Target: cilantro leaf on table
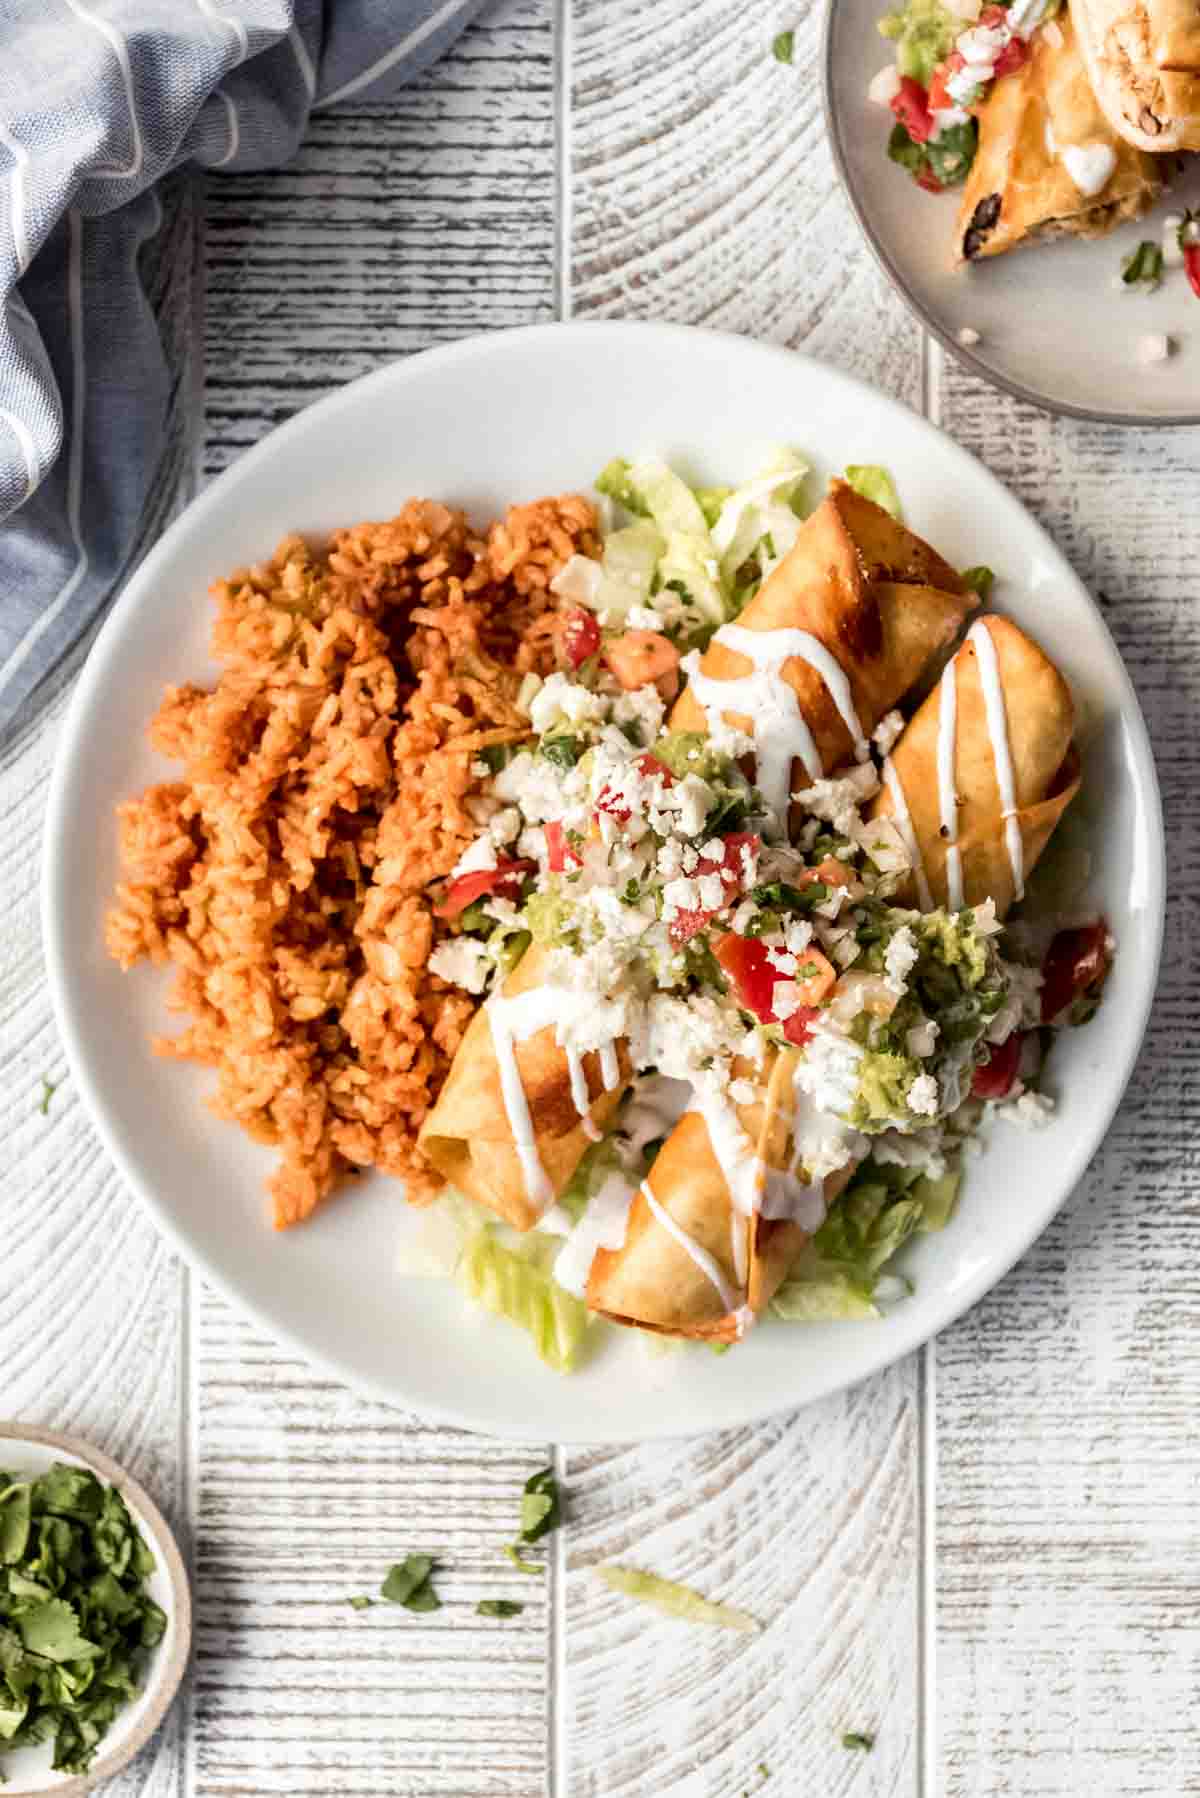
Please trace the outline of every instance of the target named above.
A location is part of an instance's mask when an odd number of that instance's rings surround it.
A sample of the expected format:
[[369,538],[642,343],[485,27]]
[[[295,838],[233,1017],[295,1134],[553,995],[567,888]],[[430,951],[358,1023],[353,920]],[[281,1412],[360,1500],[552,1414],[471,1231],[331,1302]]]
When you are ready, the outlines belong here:
[[413,1612],[430,1612],[441,1608],[441,1601],[433,1587],[431,1577],[435,1567],[434,1558],[423,1554],[411,1554],[402,1562],[391,1567],[380,1589],[384,1598]]
[[504,1599],[486,1599],[478,1602],[476,1608],[477,1614],[497,1618],[511,1618],[521,1614],[525,1608],[522,1602]]

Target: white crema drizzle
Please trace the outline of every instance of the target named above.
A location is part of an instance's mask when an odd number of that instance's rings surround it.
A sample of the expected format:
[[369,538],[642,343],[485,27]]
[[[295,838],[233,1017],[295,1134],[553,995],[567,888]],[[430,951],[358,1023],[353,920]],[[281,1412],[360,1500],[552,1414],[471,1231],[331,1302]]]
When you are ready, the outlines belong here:
[[787,628],[757,633],[734,623],[719,628],[713,640],[751,661],[753,673],[723,681],[702,673],[696,660],[689,669],[689,685],[706,713],[747,715],[756,745],[757,785],[776,820],[785,820],[790,796],[792,762],[799,757],[811,782],[823,778],[824,767],[811,730],[800,709],[796,694],[781,674],[787,660],[803,660],[822,680],[852,740],[858,761],[866,761],[870,749],[855,708],[849,678],[827,647],[808,631]]
[[957,910],[963,906],[963,890],[961,856],[957,841],[957,797],[955,789],[955,762],[957,714],[956,668],[953,660],[945,667],[940,683],[939,718],[937,748],[937,763],[941,832],[946,842],[946,862],[947,903],[950,909]]
[[884,758],[882,771],[884,782],[893,802],[893,816],[909,857],[917,887],[919,907],[924,913],[933,909],[933,899],[925,869],[919,842],[916,835],[902,782],[891,756]]
[[1010,746],[1007,715],[994,639],[983,620],[974,623],[967,638],[975,647],[1005,831],[1006,847],[1013,881],[1015,901],[1024,896],[1023,844],[1015,791],[1015,777]]
[[[529,1202],[544,1211],[553,1200],[553,1188],[540,1160],[528,1102],[516,1061],[515,1047],[573,1014],[582,1017],[591,1009],[589,995],[557,987],[541,986],[510,997],[497,995],[485,1005],[497,1059],[503,1099]],[[581,1117],[587,1119],[588,1097],[582,1066],[582,1055],[567,1049],[573,1098]],[[602,1078],[607,1091],[621,1083],[616,1044],[609,1041],[600,1049]]]
[[675,1221],[654,1196],[647,1181],[643,1183],[640,1189],[653,1215],[705,1275],[716,1290],[726,1311],[733,1313],[741,1309],[741,1295],[729,1285],[720,1266],[711,1254]]
[[729,1190],[731,1201],[731,1245],[736,1278],[744,1286],[748,1273],[749,1232],[744,1220],[752,1219],[760,1209],[766,1178],[765,1168],[733,1105],[721,1094],[709,1091],[694,1091],[690,1109],[703,1119],[712,1150]]

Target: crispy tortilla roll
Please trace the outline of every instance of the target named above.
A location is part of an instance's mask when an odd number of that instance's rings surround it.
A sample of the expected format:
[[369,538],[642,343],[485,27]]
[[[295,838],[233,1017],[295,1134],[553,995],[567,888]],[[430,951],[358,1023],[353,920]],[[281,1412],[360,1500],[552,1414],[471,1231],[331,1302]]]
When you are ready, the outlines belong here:
[[1039,646],[1005,618],[978,619],[938,684],[913,717],[885,765],[885,781],[870,815],[894,818],[909,847],[915,871],[898,899],[923,907],[973,905],[991,897],[1001,918],[1023,892],[1024,884],[1079,786],[1078,758],[1072,743],[1074,707],[1066,682]]
[[757,782],[777,819],[785,812],[796,760],[807,770],[801,785],[833,771],[859,751],[878,722],[917,681],[930,661],[952,640],[977,599],[935,551],[880,508],[839,480],[803,527],[793,547],[735,622],[718,630],[671,714],[671,729],[704,732],[715,714],[756,738]]
[[[467,1029],[437,1102],[422,1126],[417,1146],[450,1185],[493,1211],[518,1230],[528,1230],[540,1219],[572,1176],[590,1141],[598,1138],[615,1113],[628,1084],[631,1068],[625,1044],[615,1041],[606,1054],[588,1053],[575,1058],[556,1041],[555,1025],[575,995],[544,984],[548,952],[535,946],[527,951],[496,997],[480,1008]],[[576,1100],[588,1099],[586,1116],[594,1134],[590,1135]]]
[[1200,0],[1072,0],[1072,13],[1093,90],[1113,130],[1136,149],[1157,154],[1200,150]]
[[770,1218],[756,1209],[788,1175],[796,1053],[788,1051],[776,1055],[761,1072],[744,1065],[737,1072],[756,1076],[757,1096],[749,1105],[712,1106],[687,1112],[665,1142],[633,1203],[622,1248],[597,1251],[585,1293],[590,1308],[616,1322],[661,1334],[720,1342],[738,1341],[752,1317],[765,1309],[808,1236],[801,1224],[787,1217]]
[[1034,36],[1028,60],[1021,69],[998,80],[978,111],[979,147],[963,192],[956,236],[957,254],[967,261],[993,256],[1027,243],[1058,236],[1101,237],[1126,220],[1140,217],[1156,202],[1164,186],[1164,163],[1131,146],[1111,127],[1092,90],[1070,15],[1064,11],[1049,29]]

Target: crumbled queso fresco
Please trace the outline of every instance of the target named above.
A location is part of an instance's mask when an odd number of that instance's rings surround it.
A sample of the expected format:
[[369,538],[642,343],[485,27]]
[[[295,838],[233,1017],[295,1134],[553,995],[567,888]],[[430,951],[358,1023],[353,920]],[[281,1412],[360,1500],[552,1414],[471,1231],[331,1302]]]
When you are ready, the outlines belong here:
[[[636,1071],[687,1080],[695,1093],[750,1104],[769,1047],[797,1047],[797,1149],[810,1180],[861,1159],[869,1139],[874,1153],[938,1172],[969,1123],[971,1070],[989,1042],[1037,1020],[1039,976],[1002,958],[993,907],[923,916],[893,902],[910,865],[902,837],[891,820],[866,821],[863,812],[881,785],[873,759],[793,793],[803,821],[791,844],[768,841],[771,819],[741,768],[752,741],[714,716],[704,737],[665,731],[663,701],[653,686],[624,692],[602,671],[582,680],[559,672],[542,682],[528,700],[531,739],[490,775],[478,807],[479,835],[455,868],[453,878],[476,877],[484,889],[462,913],[460,934],[434,952],[434,972],[474,994],[498,991],[506,973],[531,946],[544,957],[544,982],[563,991],[556,1026],[562,1046],[579,1055],[624,1040]],[[904,725],[894,712],[873,733],[876,754],[887,754]]]

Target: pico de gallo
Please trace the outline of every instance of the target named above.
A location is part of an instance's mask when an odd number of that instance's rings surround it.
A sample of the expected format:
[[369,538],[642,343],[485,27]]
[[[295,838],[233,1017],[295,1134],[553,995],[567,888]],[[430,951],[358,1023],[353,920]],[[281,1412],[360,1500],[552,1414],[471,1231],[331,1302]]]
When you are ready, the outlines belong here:
[[936,193],[962,184],[970,171],[978,146],[977,111],[996,81],[1020,69],[1028,59],[1031,39],[1060,9],[1061,0],[1013,0],[985,5],[983,0],[909,0],[880,20],[879,33],[895,44],[895,57],[869,83],[869,98],[892,111],[895,120],[888,142],[888,156],[906,170],[923,190]]

